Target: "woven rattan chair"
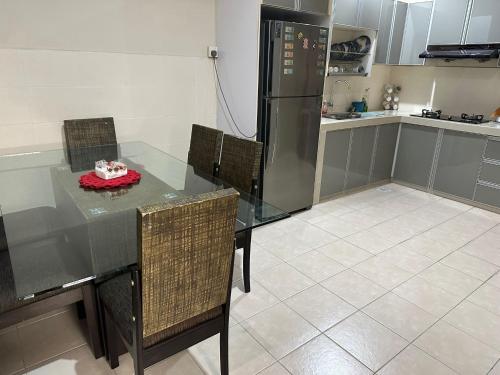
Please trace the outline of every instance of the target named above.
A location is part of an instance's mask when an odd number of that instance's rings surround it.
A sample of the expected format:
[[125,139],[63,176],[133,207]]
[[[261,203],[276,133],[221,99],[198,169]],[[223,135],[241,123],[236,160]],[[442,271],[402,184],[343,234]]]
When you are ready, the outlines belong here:
[[96,161],[104,159],[109,161],[117,159],[117,142],[113,118],[97,118],[93,119],[64,120],[64,130],[69,164],[73,172],[85,170],[93,169]]
[[111,368],[118,367],[119,337],[133,356],[136,375],[142,374],[145,368],[220,332],[221,374],[228,374],[228,329],[233,261],[233,243],[238,200],[238,194],[233,188],[204,194],[178,201],[143,207],[138,210],[138,269],[103,283],[98,289],[104,318],[107,355]]
[[218,165],[220,157],[223,134],[223,132],[219,130],[195,124],[193,124],[191,134],[190,146],[188,154],[188,164],[192,165],[196,170],[211,175],[217,172]]
[[[218,177],[236,188],[249,194],[254,197],[258,195],[258,180],[260,168],[262,149],[262,143],[236,137],[229,135],[224,135]],[[236,234],[236,249],[243,248],[243,277],[245,292],[250,292],[250,262],[251,240],[252,233],[251,228]],[[248,217],[247,220],[253,220],[253,217]],[[254,214],[249,211],[249,215]]]
[[250,194],[255,194],[257,190],[257,182],[259,175],[262,150],[262,143],[240,138],[230,135],[225,134],[223,138],[223,143],[218,176],[223,180],[233,186],[241,190]]

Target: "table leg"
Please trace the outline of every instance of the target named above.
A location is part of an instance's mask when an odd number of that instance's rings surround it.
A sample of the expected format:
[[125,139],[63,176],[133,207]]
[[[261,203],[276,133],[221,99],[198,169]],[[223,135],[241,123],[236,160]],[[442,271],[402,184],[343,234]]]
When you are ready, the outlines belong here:
[[100,328],[95,285],[92,283],[81,286],[84,306],[85,308],[86,320],[88,332],[89,340],[89,344],[93,352],[96,359],[102,357],[104,353]]
[[252,229],[245,230],[245,235],[243,251],[243,271],[244,285],[245,293],[249,293],[251,288],[250,287],[250,265],[251,245]]

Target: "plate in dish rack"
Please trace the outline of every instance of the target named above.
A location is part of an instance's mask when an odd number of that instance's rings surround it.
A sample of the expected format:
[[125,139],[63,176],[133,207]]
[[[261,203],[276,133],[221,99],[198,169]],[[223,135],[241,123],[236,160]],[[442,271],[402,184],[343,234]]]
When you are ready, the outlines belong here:
[[139,182],[141,178],[141,174],[135,171],[129,169],[127,175],[120,177],[108,180],[103,179],[97,176],[95,172],[90,172],[86,174],[81,176],[79,180],[81,187],[88,189],[100,190],[101,189],[111,189],[119,187],[123,187],[135,184]]

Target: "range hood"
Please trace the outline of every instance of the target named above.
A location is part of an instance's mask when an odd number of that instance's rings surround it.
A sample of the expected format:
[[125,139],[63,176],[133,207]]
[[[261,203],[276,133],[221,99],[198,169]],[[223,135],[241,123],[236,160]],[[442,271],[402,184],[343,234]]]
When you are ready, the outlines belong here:
[[420,58],[453,60],[458,59],[475,59],[482,60],[495,59],[499,58],[500,44],[472,44],[468,45],[428,45],[426,50],[419,55]]

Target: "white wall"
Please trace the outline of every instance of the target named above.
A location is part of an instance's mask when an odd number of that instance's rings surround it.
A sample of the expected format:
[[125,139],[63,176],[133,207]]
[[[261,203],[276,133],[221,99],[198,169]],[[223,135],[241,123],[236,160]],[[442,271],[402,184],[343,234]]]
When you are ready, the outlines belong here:
[[[259,57],[258,58],[260,17],[260,2],[249,0],[216,0],[216,38],[220,56],[217,61],[222,87],[231,111],[238,126],[246,136],[252,136],[256,133],[257,115],[258,87]],[[219,99],[217,111],[217,127],[225,132],[242,136],[231,122],[230,117]]]
[[118,140],[143,140],[185,159],[187,154],[191,125],[195,122],[215,127],[216,117],[216,100],[214,78],[210,61],[206,56],[206,46],[215,44],[215,0],[84,0],[0,0],[0,149],[31,145],[62,144],[62,124],[64,119],[114,116]]

